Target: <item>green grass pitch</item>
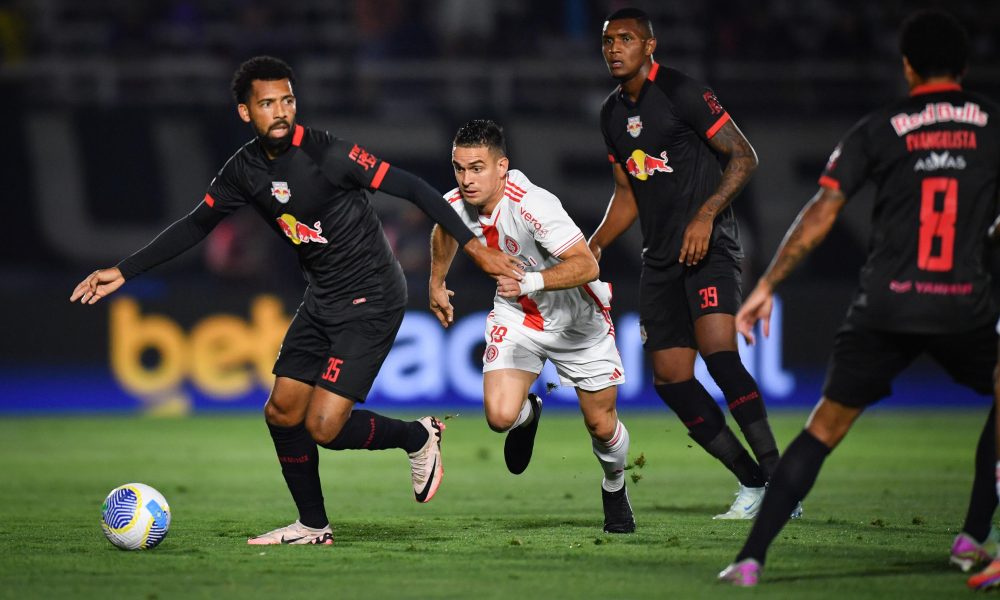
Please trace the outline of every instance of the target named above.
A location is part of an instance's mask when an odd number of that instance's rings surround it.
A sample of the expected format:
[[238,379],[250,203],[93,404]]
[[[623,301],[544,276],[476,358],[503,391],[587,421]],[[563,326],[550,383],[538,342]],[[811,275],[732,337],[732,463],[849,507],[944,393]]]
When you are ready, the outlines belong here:
[[[762,585],[753,591],[723,587],[713,578],[736,555],[750,523],[711,521],[711,516],[726,509],[737,486],[733,478],[699,448],[692,448],[678,421],[664,411],[621,415],[631,433],[633,458],[644,455],[645,465],[627,472],[642,477],[629,487],[639,529],[635,535],[615,536],[601,533],[600,471],[578,414],[548,411],[541,423],[533,462],[523,476],[509,475],[502,462],[503,436],[490,432],[477,408],[449,419],[443,442],[445,477],[437,496],[426,506],[413,502],[406,457],[402,451],[321,452],[321,473],[336,540],[332,547],[249,547],[246,537],[290,522],[296,516],[261,416],[249,415],[160,419],[137,417],[71,418],[4,418],[0,428],[0,598],[136,598],[519,598],[940,598],[968,596],[964,575],[947,566],[948,550],[964,516],[971,481],[974,447],[986,411],[877,411],[864,416],[824,468],[805,506],[805,518],[788,526],[772,548]],[[100,503],[111,488],[132,480],[151,484],[165,494],[174,514],[170,533],[160,547],[146,552],[119,552],[104,539],[99,526]],[[784,448],[804,423],[804,412],[771,415],[779,445]]]

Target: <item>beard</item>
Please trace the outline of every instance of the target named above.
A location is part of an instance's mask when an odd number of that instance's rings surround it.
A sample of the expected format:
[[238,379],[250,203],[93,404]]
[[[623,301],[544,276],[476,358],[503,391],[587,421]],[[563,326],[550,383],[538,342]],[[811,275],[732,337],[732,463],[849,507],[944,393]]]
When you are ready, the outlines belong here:
[[282,138],[273,138],[269,136],[270,129],[264,132],[256,131],[257,137],[261,144],[269,155],[276,156],[285,152],[289,147],[292,140],[294,128],[294,123],[288,122],[272,123],[272,129],[275,125],[284,124],[288,126],[288,132]]

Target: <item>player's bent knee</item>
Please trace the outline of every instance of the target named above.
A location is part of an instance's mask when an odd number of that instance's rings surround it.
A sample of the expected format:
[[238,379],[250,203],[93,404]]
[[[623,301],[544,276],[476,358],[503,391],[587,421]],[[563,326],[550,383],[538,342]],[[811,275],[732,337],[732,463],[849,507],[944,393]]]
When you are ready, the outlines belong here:
[[505,407],[492,407],[488,406],[485,408],[487,424],[494,432],[501,433],[509,431],[518,418],[520,411],[520,407],[516,410],[508,409]]
[[325,415],[316,413],[310,413],[306,419],[306,428],[316,443],[320,445],[328,444],[334,440],[340,432],[343,426],[343,422]]
[[266,422],[272,425],[283,427],[292,427],[301,423],[303,418],[299,411],[290,411],[284,410],[277,404],[269,399],[264,408],[264,414]]

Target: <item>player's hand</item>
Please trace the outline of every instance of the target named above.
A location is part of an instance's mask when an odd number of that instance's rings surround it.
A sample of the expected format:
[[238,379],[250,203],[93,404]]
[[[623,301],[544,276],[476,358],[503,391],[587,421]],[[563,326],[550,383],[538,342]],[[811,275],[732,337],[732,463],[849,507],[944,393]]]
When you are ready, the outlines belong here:
[[713,225],[713,220],[698,212],[685,229],[682,246],[680,251],[679,262],[691,266],[695,265],[704,258],[708,251]]
[[520,280],[524,272],[520,265],[520,261],[516,258],[508,255],[496,249],[485,246],[476,239],[472,239],[465,245],[464,250],[480,269],[495,279],[503,276]]
[[756,342],[752,331],[758,321],[762,321],[762,329],[764,337],[769,337],[769,324],[773,306],[773,291],[770,285],[761,280],[745,300],[735,317],[735,321],[738,332],[742,335],[748,344],[752,345]]
[[454,297],[454,291],[447,289],[443,282],[439,286],[432,283],[429,287],[430,310],[436,316],[443,327],[447,328],[454,321],[454,310],[449,298]]
[[520,281],[504,276],[497,278],[497,294],[502,297],[507,298],[515,298],[522,295]]
[[71,303],[79,300],[81,304],[93,304],[114,292],[126,282],[118,267],[114,267],[96,271],[79,283],[74,290],[70,298]]

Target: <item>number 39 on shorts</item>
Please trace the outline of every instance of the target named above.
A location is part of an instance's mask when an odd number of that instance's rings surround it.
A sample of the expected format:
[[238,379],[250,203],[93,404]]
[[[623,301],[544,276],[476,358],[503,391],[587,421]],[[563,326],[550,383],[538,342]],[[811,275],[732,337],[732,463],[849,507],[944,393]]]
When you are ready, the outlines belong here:
[[698,292],[701,297],[700,309],[704,309],[718,306],[718,294],[716,286],[711,286],[698,290]]
[[504,326],[494,325],[491,330],[490,335],[490,340],[494,343],[502,343],[504,338],[508,331],[507,327]]

